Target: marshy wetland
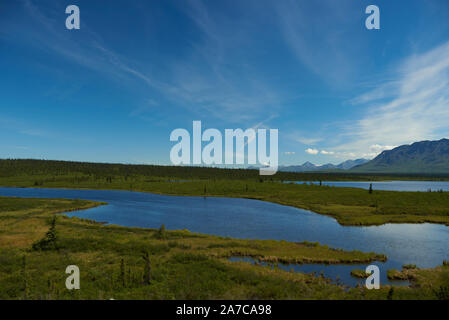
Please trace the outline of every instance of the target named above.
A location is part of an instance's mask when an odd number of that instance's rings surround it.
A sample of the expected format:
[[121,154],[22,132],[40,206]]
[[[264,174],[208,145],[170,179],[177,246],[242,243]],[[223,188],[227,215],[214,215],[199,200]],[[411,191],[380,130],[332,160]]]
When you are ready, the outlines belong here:
[[[124,175],[112,168],[115,175],[86,173],[50,174],[37,171],[30,175],[3,174],[0,195],[2,228],[0,236],[2,298],[20,299],[71,298],[94,299],[112,298],[161,299],[218,299],[225,298],[248,299],[443,299],[449,283],[449,270],[442,260],[448,260],[449,220],[449,196],[447,192],[396,192],[375,190],[371,193],[364,189],[284,183],[273,179],[201,179],[179,175],[171,177],[150,177],[143,175]],[[360,269],[369,264],[377,264],[381,270],[381,290],[369,290],[353,286],[365,279],[350,277],[351,270]],[[84,273],[83,289],[71,294],[64,288],[65,266],[76,263]],[[62,213],[56,221],[57,250],[33,250],[33,244],[48,233],[54,213]],[[152,280],[150,284],[143,283],[144,267],[142,252],[147,252],[151,258]],[[403,265],[416,265],[415,269],[401,271]],[[403,286],[396,285],[392,296],[391,286],[394,282]]]

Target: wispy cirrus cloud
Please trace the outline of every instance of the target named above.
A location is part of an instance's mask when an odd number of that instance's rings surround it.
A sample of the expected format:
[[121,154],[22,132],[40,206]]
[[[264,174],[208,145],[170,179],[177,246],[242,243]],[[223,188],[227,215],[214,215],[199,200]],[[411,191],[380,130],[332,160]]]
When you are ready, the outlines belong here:
[[30,136],[41,137],[52,137],[54,134],[46,130],[40,128],[32,127],[25,121],[21,119],[17,118],[5,117],[0,117],[0,129],[5,129],[17,133],[24,135]]
[[[190,43],[190,50],[185,47],[181,59],[165,57],[164,62],[153,67],[164,69],[163,76],[155,77],[147,70],[151,70],[148,61],[134,61],[111,49],[99,34],[91,30],[85,21],[82,27],[84,38],[80,42],[59,25],[32,0],[22,0],[23,7],[30,17],[43,27],[32,30],[22,29],[24,39],[42,49],[59,55],[71,61],[101,73],[124,84],[131,80],[141,81],[165,99],[172,102],[179,107],[201,116],[207,115],[230,122],[239,122],[256,121],[276,114],[284,97],[267,81],[248,63],[236,63],[234,53],[238,47],[239,54],[247,55],[238,60],[251,61],[252,50],[248,40],[257,28],[242,28],[237,34],[235,31],[238,25],[246,24],[245,19],[238,19],[221,14],[219,10],[209,10],[201,1],[190,1],[179,7],[179,11],[187,16],[197,27],[201,36]],[[139,107],[130,112],[133,115],[145,113],[145,108]],[[131,81],[129,87],[134,86]]]
[[199,110],[200,113],[205,111],[214,116],[232,122],[245,122],[275,116],[280,108],[282,101],[288,99],[267,81],[251,63],[255,51],[248,40],[252,38],[258,29],[245,20],[233,15],[229,16],[218,10],[211,10],[201,1],[189,1],[187,7],[183,6],[180,10],[186,14],[196,26],[201,36],[200,40],[191,44],[192,50],[180,61],[172,61],[169,67],[172,73],[170,94],[192,109]]
[[293,142],[302,144],[308,146],[312,146],[324,140],[320,132],[315,132],[312,134],[308,132],[301,130],[293,129],[295,130],[288,131],[284,134],[285,138]]
[[295,136],[293,139],[296,141],[306,145],[313,145],[323,140],[323,138],[306,138],[308,137]]
[[384,150],[390,149],[398,145],[429,139],[438,139],[449,136],[449,41],[427,52],[411,56],[403,61],[394,73],[391,80],[387,81],[378,88],[359,96],[352,100],[355,105],[365,107],[367,111],[364,116],[355,122],[343,129],[343,136],[349,141],[335,147],[334,151],[345,152],[351,152],[360,156],[373,156]]
[[[344,45],[348,39],[348,34],[351,34],[351,41],[355,41],[356,34],[352,31],[356,30],[354,23],[358,23],[359,7],[350,2],[334,1],[301,1],[285,0],[274,2],[274,13],[277,18],[281,34],[290,48],[301,64],[305,66],[323,79],[331,86],[338,86],[342,84],[356,72],[358,64],[361,63],[361,56],[356,46]],[[326,19],[322,19],[320,15],[311,15],[310,11],[326,13]],[[364,41],[362,38],[357,41]],[[358,59],[353,58],[358,55]]]

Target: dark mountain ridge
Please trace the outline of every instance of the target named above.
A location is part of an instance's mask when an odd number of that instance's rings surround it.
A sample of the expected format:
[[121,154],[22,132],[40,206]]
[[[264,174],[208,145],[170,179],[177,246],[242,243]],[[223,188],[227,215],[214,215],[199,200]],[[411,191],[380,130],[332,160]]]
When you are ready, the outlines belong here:
[[367,163],[356,166],[350,170],[354,172],[364,172],[369,173],[373,172],[392,173],[424,173],[426,174],[449,173],[449,139],[443,139],[436,141],[424,141],[418,142],[408,145],[403,145],[390,150],[384,151],[375,158]]

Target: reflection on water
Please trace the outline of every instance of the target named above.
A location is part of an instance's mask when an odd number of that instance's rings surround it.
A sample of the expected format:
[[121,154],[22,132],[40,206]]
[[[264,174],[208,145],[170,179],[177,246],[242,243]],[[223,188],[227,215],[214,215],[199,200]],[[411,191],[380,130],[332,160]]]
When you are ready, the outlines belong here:
[[[365,286],[365,279],[353,277],[350,274],[352,270],[357,269],[365,270],[367,265],[363,264],[341,264],[337,265],[331,264],[279,264],[274,265],[263,261],[256,264],[263,265],[261,266],[277,267],[286,271],[290,271],[306,273],[314,273],[315,276],[323,276],[332,280],[333,283],[346,285],[354,288],[358,284]],[[378,266],[380,270],[380,281],[381,285],[396,285],[405,286],[409,285],[409,281],[392,281],[388,280],[385,264],[381,262],[373,262],[369,264]],[[256,263],[254,259],[249,257],[232,257],[228,260],[235,262],[241,262]]]
[[[380,226],[362,227],[344,227],[338,224],[335,219],[309,211],[262,201],[247,199],[230,198],[169,196],[127,191],[80,190],[60,189],[0,188],[0,195],[7,196],[83,199],[101,201],[107,201],[109,205],[66,214],[70,216],[76,216],[126,226],[159,228],[162,223],[169,229],[186,229],[195,232],[239,238],[256,239],[272,239],[302,242],[303,241],[319,242],[335,248],[342,248],[346,250],[359,250],[367,252],[372,251],[388,255],[388,262],[379,265],[382,273],[391,268],[400,269],[405,264],[415,264],[423,269],[440,265],[444,259],[449,261],[449,228],[443,225],[429,224],[388,224]],[[340,266],[329,266],[329,270],[339,270]]]
[[[321,181],[322,185],[340,187],[347,187],[369,189],[370,184],[372,184],[374,190],[399,191],[410,191],[412,192],[417,191],[422,192],[443,190],[444,191],[449,191],[449,181],[376,181],[372,182],[368,181]],[[308,182],[302,181],[288,181],[287,183],[294,183],[301,184],[306,183],[310,184],[311,183],[319,185],[319,181]]]

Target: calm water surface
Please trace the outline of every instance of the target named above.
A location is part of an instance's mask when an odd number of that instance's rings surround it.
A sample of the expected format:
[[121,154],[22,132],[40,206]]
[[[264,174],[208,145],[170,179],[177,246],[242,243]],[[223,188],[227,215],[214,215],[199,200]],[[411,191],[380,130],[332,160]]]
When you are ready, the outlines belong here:
[[[386,271],[391,268],[400,269],[403,264],[415,264],[420,267],[425,268],[441,265],[443,259],[449,260],[449,228],[443,225],[429,224],[392,224],[368,227],[344,227],[338,224],[335,219],[304,210],[256,200],[229,198],[167,196],[136,192],[122,191],[16,188],[0,188],[0,196],[84,199],[109,202],[108,205],[85,210],[67,213],[68,216],[76,216],[119,225],[139,227],[158,228],[162,223],[169,229],[187,229],[194,232],[248,239],[272,239],[294,241],[318,241],[331,247],[351,250],[372,251],[385,254],[389,257],[387,263],[379,263],[384,284],[386,280]],[[324,266],[333,274],[339,270],[346,272],[342,266]],[[309,271],[321,271],[324,267],[318,266],[312,270],[312,265],[308,265]],[[347,278],[349,274],[339,274],[343,281]],[[349,271],[356,267],[350,266]]]
[[[268,266],[273,268],[277,267],[286,271],[290,271],[306,273],[314,273],[317,277],[321,274],[325,277],[331,279],[333,283],[342,283],[348,286],[353,287],[359,284],[364,285],[365,279],[353,277],[350,274],[352,270],[357,269],[365,270],[367,264],[355,264],[347,265],[341,264],[337,265],[315,264],[279,264],[275,266],[265,262],[257,262],[259,265]],[[405,286],[409,285],[409,281],[389,281],[385,272],[381,271],[386,268],[385,264],[380,262],[373,262],[369,264],[377,265],[381,272],[381,277],[380,282],[383,284]],[[254,264],[257,261],[249,257],[232,257],[228,260],[235,262],[246,262]]]
[[[367,181],[322,181],[323,185],[339,187],[347,187],[369,189],[370,184],[372,184],[374,190],[401,191],[412,191],[427,192],[428,190],[435,191],[443,190],[444,191],[449,191],[449,181],[377,181],[373,182]],[[287,183],[295,183],[300,184],[307,183],[304,181],[292,181]],[[315,181],[311,182],[306,182],[319,185],[319,181]]]

